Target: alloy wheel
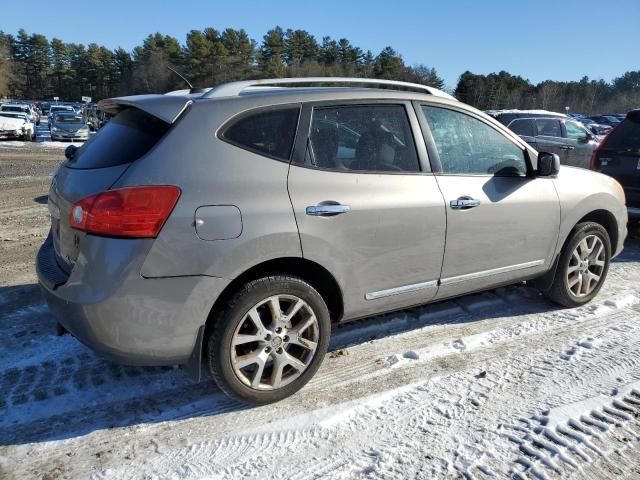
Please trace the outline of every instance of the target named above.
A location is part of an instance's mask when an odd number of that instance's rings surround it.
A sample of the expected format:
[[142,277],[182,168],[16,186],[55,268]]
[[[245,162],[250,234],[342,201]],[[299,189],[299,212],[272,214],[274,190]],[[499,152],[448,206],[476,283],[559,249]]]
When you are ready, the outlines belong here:
[[247,312],[235,330],[232,338],[231,353],[231,363],[234,373],[245,385],[258,390],[273,390],[283,387],[302,375],[313,359],[319,340],[320,334],[318,321],[314,312],[307,302],[294,295],[282,294],[269,297],[257,303]]
[[597,235],[588,235],[579,242],[572,253],[567,270],[567,285],[572,294],[577,297],[584,297],[592,293],[599,283],[602,277],[606,263],[606,251],[602,241]]

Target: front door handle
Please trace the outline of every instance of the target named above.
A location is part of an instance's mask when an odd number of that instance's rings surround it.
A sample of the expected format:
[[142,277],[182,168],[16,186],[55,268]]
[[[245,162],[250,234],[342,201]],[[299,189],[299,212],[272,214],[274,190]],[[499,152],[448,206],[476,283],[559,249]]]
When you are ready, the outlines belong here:
[[480,205],[480,200],[467,197],[461,197],[450,201],[450,207],[453,209],[457,209],[464,210],[476,207]]
[[560,146],[560,149],[563,150],[572,150],[576,148],[572,146],[563,145],[565,146]]
[[307,215],[314,216],[334,216],[342,214],[350,211],[350,205],[334,204],[318,204],[320,205],[307,206],[305,211]]

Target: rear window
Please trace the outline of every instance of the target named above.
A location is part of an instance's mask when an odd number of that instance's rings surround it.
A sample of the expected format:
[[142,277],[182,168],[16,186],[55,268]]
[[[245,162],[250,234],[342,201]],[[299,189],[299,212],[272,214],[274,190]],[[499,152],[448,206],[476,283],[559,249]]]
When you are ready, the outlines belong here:
[[257,111],[247,114],[234,121],[224,129],[221,138],[239,147],[280,160],[289,160],[296,132],[300,108],[298,106]]
[[630,115],[609,134],[603,147],[609,149],[629,149],[636,150],[640,149],[640,114],[636,116]]
[[77,151],[72,162],[68,162],[68,167],[83,169],[102,168],[115,166],[133,162],[148,152],[166,133],[170,125],[138,109],[130,108],[119,113],[83,145]]

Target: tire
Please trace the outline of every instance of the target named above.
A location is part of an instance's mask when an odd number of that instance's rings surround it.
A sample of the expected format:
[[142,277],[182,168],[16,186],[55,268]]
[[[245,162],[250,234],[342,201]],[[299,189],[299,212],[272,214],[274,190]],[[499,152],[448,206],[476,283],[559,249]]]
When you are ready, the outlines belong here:
[[[586,304],[596,296],[605,281],[611,258],[611,242],[608,234],[604,227],[597,223],[591,222],[577,224],[565,244],[561,253],[555,275],[551,287],[543,292],[546,297],[554,302],[566,307],[572,308]],[[584,263],[584,254],[593,244],[592,251],[585,256],[588,262]],[[591,275],[598,276],[597,280]],[[600,244],[603,248],[600,253]]]
[[[219,388],[229,396],[242,402],[258,405],[276,402],[297,392],[312,378],[322,362],[328,348],[331,326],[329,311],[321,295],[307,282],[295,276],[275,275],[255,280],[245,285],[234,294],[225,307],[212,319],[214,323],[207,341],[207,357],[209,369]],[[285,313],[274,314],[276,310]]]

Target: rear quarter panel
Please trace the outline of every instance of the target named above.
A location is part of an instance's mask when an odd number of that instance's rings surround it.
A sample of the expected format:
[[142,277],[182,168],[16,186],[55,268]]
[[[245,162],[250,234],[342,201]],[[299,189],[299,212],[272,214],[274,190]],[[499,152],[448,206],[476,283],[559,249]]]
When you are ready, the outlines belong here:
[[[232,279],[251,267],[263,261],[281,257],[301,256],[299,236],[287,190],[288,163],[266,158],[219,140],[215,133],[224,122],[243,109],[244,102],[217,101],[195,102],[152,153],[133,164],[119,182],[118,186],[146,184],[172,184],[181,188],[182,194],[175,208],[149,252],[141,272],[146,277],[205,275]],[[236,238],[221,240],[203,240],[197,236],[195,226],[195,212],[200,206],[236,206],[240,211],[243,232]]]

